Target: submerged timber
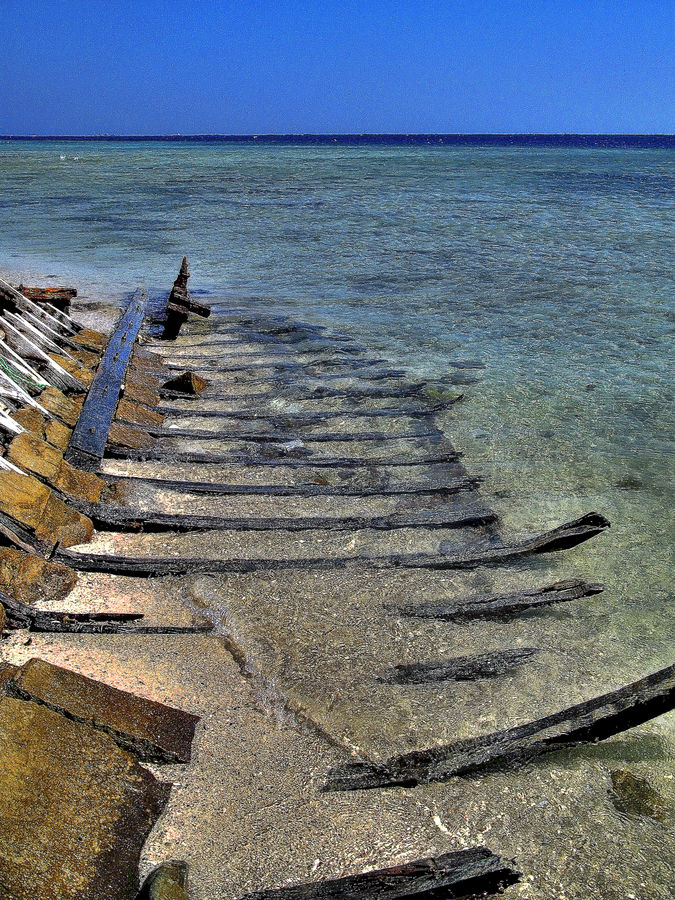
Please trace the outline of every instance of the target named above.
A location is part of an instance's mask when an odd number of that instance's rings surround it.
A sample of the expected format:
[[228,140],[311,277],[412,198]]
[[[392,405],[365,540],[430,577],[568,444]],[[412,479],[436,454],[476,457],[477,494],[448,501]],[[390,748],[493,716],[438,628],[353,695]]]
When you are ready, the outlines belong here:
[[[419,602],[388,605],[404,631],[416,620],[435,620],[465,627],[489,621],[505,624],[558,604],[582,600],[604,590],[602,584],[569,578],[518,591],[499,584],[500,575],[519,562],[562,553],[606,532],[611,523],[597,511],[531,534],[509,534],[435,418],[465,398],[442,385],[417,381],[344,335],[278,315],[228,311],[206,337],[198,332],[176,344],[190,316],[209,317],[212,309],[188,293],[189,266],[184,258],[160,322],[151,322],[146,294],[134,294],[110,335],[82,327],[70,313],[75,289],[15,288],[0,280],[0,564],[0,608],[5,631],[132,636],[208,634],[214,622],[197,616],[190,625],[146,624],[136,612],[69,612],[64,607],[82,572],[107,573],[142,585],[145,579],[192,575],[303,572],[375,573],[384,579],[402,570],[420,581]],[[199,717],[114,688],[34,657],[20,667],[0,662],[0,730],[11,757],[0,783],[0,810],[17,806],[16,786],[23,777],[29,782],[21,816],[1,841],[0,880],[16,898],[67,896],[67,880],[76,872],[82,900],[188,896],[186,866],[174,860],[158,866],[141,887],[137,869],[143,843],[168,800],[168,788],[138,763],[188,764]],[[349,791],[441,781],[523,761],[579,743],[601,740],[662,714],[675,706],[672,666],[619,688],[515,727],[397,755],[379,763],[366,758],[347,759],[324,775],[322,791]],[[520,873],[482,846],[377,870],[251,893],[248,898],[411,897],[486,895],[515,883]],[[503,681],[506,687],[513,670],[534,664],[544,648],[506,645],[489,652],[396,664],[377,679],[394,691],[430,683]],[[453,598],[426,590],[423,579],[430,573],[481,571],[495,569],[496,591]],[[50,858],[56,894],[41,894],[44,843],[62,847],[62,868]],[[235,535],[218,551],[195,555],[188,540],[202,533]],[[126,533],[125,553],[85,548],[103,533]],[[321,551],[295,548],[288,540],[297,531],[320,537]],[[68,813],[78,792],[85,792],[92,806],[75,824]],[[87,785],[105,779],[115,788],[102,800],[87,793]],[[49,773],[51,806],[46,817],[40,765]],[[365,537],[357,550],[337,539],[352,531]],[[163,534],[169,552],[157,556],[151,540]],[[111,460],[125,461],[126,471],[115,475],[105,468]],[[265,534],[275,539],[275,554],[254,541]],[[237,514],[225,505],[235,499],[252,507]],[[263,513],[255,504],[275,498],[274,512]],[[297,410],[280,410],[282,403],[306,404]],[[158,464],[149,476],[143,466],[149,460]],[[236,535],[248,541],[239,552]]]

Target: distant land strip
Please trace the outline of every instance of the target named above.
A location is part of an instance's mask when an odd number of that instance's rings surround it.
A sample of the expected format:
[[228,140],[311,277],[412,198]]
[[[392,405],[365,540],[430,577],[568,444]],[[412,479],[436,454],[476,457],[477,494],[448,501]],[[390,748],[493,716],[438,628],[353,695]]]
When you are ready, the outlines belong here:
[[351,134],[305,133],[301,134],[189,134],[133,135],[99,134],[95,135],[0,135],[0,141],[73,142],[87,141],[94,142],[169,142],[192,143],[243,143],[321,145],[439,145],[464,146],[575,147],[664,149],[675,149],[675,134],[527,134],[477,133],[463,134],[415,133]]

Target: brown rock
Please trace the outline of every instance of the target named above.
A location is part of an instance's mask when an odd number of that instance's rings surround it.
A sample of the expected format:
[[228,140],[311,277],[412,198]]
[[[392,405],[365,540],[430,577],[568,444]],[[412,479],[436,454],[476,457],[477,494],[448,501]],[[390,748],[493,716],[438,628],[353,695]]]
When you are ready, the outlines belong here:
[[169,790],[131,756],[119,748],[107,735],[72,721],[42,705],[4,697],[0,702],[0,744],[4,748],[0,777],[0,893],[10,900],[130,900],[138,886],[138,865],[143,844],[166,802]]
[[34,657],[18,671],[9,689],[13,695],[43,704],[73,720],[104,731],[120,746],[136,755],[139,759],[157,762],[189,762],[192,742],[199,717],[123,691]]
[[59,563],[10,547],[3,547],[0,551],[0,589],[19,602],[31,605],[47,601],[64,599],[76,584],[78,577],[75,571]]
[[209,382],[192,372],[187,371],[163,383],[163,387],[168,390],[184,393],[190,395],[200,395],[206,388]]
[[[0,603],[0,636],[4,631],[6,620],[6,615],[4,606]],[[4,677],[6,663],[0,661],[0,691],[6,679]]]
[[91,369],[95,369],[98,365],[100,361],[100,356],[97,354],[87,350],[70,348],[69,353],[85,367]]
[[[0,661],[0,694],[4,694],[4,687],[13,677],[19,668],[4,661]],[[0,619],[2,622],[2,626],[4,629],[5,617],[4,608],[0,606],[1,611],[0,614]]]
[[46,422],[44,430],[45,439],[51,444],[63,452],[67,449],[72,433],[72,429],[53,419]]

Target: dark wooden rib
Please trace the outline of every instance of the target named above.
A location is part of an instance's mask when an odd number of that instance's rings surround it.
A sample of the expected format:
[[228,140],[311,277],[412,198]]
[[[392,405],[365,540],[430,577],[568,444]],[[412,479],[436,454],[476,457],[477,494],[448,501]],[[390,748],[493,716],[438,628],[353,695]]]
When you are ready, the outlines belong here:
[[155,487],[161,490],[167,490],[204,495],[223,496],[247,495],[262,496],[294,497],[333,496],[374,497],[393,495],[427,495],[438,494],[443,495],[458,492],[458,480],[427,485],[404,482],[397,484],[389,484],[366,486],[311,483],[284,485],[232,484],[196,481],[178,481],[167,479],[139,476],[119,476],[104,474],[105,480],[111,483],[120,482]]
[[190,409],[186,410],[178,410],[163,406],[156,407],[156,411],[181,418],[186,417],[229,419],[252,421],[262,421],[274,425],[290,425],[294,427],[318,423],[330,418],[395,418],[400,417],[422,419],[433,416],[435,412],[443,411],[462,399],[460,395],[439,403],[430,403],[424,406],[408,406],[377,409],[349,409],[318,411],[258,412],[254,409],[231,411]]
[[505,595],[494,596],[472,597],[457,603],[426,603],[406,605],[398,608],[399,613],[406,616],[437,619],[460,622],[476,619],[506,618],[521,612],[562,602],[567,602],[600,593],[604,590],[604,585],[597,583],[588,583],[581,580],[570,579],[539,588]]
[[435,900],[439,898],[482,897],[498,892],[519,880],[520,874],[485,847],[473,847],[391,867],[339,878],[293,885],[246,894],[239,900],[404,900],[409,897],[418,900]]
[[[455,451],[439,451],[435,454],[411,460],[409,456],[400,454],[380,458],[354,457],[317,457],[311,453],[293,456],[281,447],[275,450],[269,448],[271,452],[275,452],[279,455],[271,458],[236,452],[217,454],[195,451],[175,451],[167,449],[133,450],[109,445],[105,455],[110,458],[149,461],[153,460],[171,463],[224,464],[240,464],[244,466],[255,466],[299,468],[338,468],[349,469],[356,468],[425,466],[456,461],[458,457]],[[478,484],[482,479],[474,477],[473,483]]]
[[[332,368],[342,367],[350,372],[373,367],[387,363],[386,359],[352,360],[319,359],[302,362],[274,362],[258,363],[254,362],[234,365],[220,364],[217,360],[193,361],[191,367],[198,372],[220,372],[225,374],[251,371],[255,372],[271,370],[280,371],[303,372],[308,369],[327,367]],[[184,362],[173,362],[169,359],[163,359],[163,365],[170,370],[182,370],[186,367]]]
[[179,634],[208,633],[215,627],[210,623],[186,626],[156,626],[137,624],[144,616],[139,613],[81,613],[40,610],[15,600],[0,590],[0,602],[5,609],[8,627],[26,629],[33,632],[64,633],[93,633],[108,634],[113,633],[136,634]]
[[547,716],[513,728],[393,757],[381,764],[361,762],[348,763],[330,770],[322,790],[353,790],[398,785],[413,786],[417,784],[445,780],[453,776],[465,775],[503,765],[523,763],[546,753],[583,743],[598,741],[643,723],[672,709],[675,705],[675,666],[670,666],[621,688]]
[[[400,432],[366,431],[348,432],[309,432],[298,435],[297,430],[315,426],[314,422],[296,423],[286,426],[280,421],[276,424],[259,420],[262,426],[277,430],[223,430],[213,431],[206,429],[158,428],[137,425],[120,419],[126,426],[136,430],[141,430],[158,439],[173,439],[204,440],[228,442],[235,441],[260,443],[278,445],[289,441],[302,440],[303,444],[319,443],[388,441],[397,440],[413,441],[425,438],[441,438],[443,433],[433,425],[418,424],[415,430]],[[249,426],[258,422],[253,418]]]
[[329,529],[335,531],[367,529],[388,530],[407,528],[456,528],[478,526],[496,521],[497,515],[481,505],[467,506],[463,509],[445,509],[421,510],[377,516],[343,516],[247,517],[230,518],[222,516],[191,514],[173,514],[129,509],[108,504],[93,504],[73,503],[74,507],[91,518],[97,528],[151,532],[179,531],[221,530],[267,531],[274,530],[299,531],[317,529]]
[[241,573],[295,569],[300,570],[329,570],[361,565],[379,569],[395,567],[408,568],[439,569],[471,568],[483,565],[500,564],[532,554],[558,551],[574,546],[596,535],[609,526],[609,522],[597,513],[592,513],[539,535],[510,544],[474,550],[460,550],[453,554],[430,554],[424,553],[348,556],[339,557],[214,559],[205,558],[141,557],[76,552],[68,549],[58,549],[54,558],[79,571],[97,571],[148,576],[210,572],[224,572]]
[[[418,384],[403,386],[397,389],[353,389],[309,388],[296,392],[286,387],[272,388],[268,391],[248,394],[216,393],[206,392],[199,396],[201,400],[235,402],[251,402],[285,400],[292,401],[315,400],[329,398],[356,400],[379,399],[394,399],[416,397],[428,386],[425,381]],[[181,392],[168,390],[163,388],[160,392],[161,397],[175,399],[195,399]],[[158,411],[179,413],[184,410],[180,407],[167,407]],[[217,411],[201,410],[199,414],[210,414]]]
[[144,318],[147,306],[147,297],[144,292],[136,292],[117,324],[96,372],[93,382],[87,395],[79,418],[73,431],[65,457],[72,464],[90,471],[97,468],[104,454],[108,433],[119,397],[121,385],[125,375],[135,340]]
[[378,679],[382,682],[399,685],[417,685],[451,680],[464,681],[499,677],[522,665],[541,651],[533,648],[515,648],[480,654],[458,657],[441,662],[405,664],[397,665]]

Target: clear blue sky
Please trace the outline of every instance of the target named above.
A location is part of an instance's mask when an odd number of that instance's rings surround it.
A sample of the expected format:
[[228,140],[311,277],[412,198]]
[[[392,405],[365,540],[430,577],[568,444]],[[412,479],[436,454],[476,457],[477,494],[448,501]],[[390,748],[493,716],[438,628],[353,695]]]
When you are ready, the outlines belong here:
[[179,133],[354,132],[675,132],[675,0],[353,0],[0,0],[2,51],[0,62],[0,133]]

